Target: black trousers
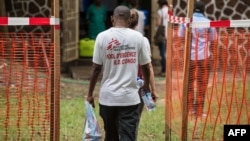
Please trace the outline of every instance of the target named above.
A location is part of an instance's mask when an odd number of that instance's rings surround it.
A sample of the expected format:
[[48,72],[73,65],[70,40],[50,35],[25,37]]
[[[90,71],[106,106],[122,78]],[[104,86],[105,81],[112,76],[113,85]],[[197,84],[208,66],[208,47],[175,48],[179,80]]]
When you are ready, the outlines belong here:
[[100,115],[102,118],[104,123],[105,137],[105,141],[136,141],[136,134],[137,126],[139,119],[138,105],[128,106],[109,106],[101,105],[100,103]]
[[139,113],[139,116],[136,128],[136,141],[138,137],[139,128],[139,125],[142,113],[144,108],[144,104],[141,96],[140,97],[141,103],[139,104],[137,109]]

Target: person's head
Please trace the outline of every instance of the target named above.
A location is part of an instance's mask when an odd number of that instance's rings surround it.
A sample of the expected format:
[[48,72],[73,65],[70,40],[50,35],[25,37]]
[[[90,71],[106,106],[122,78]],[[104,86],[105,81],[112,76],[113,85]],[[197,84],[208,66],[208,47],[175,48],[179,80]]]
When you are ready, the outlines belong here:
[[94,4],[99,6],[100,4],[101,6],[101,0],[94,0],[94,2],[93,0]]
[[194,5],[194,12],[203,13],[204,13],[205,9],[205,5],[204,2],[200,1],[196,1]]
[[131,9],[130,12],[131,12],[130,15],[130,23],[129,28],[134,29],[135,29],[138,24],[138,21],[139,17],[138,13],[135,9]]
[[114,9],[113,16],[111,18],[113,25],[113,26],[117,26],[128,27],[130,20],[130,9],[128,7],[124,6],[120,5],[122,6],[118,6]]
[[130,4],[132,8],[137,8],[138,4],[138,0],[130,0]]
[[158,0],[157,2],[159,6],[159,7],[163,7],[164,5],[168,6],[168,4],[167,0]]

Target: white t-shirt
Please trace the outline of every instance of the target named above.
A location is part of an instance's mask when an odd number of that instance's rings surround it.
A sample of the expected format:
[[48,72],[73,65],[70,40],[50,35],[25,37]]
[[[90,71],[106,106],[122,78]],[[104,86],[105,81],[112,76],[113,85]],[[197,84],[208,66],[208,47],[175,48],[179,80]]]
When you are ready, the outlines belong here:
[[141,102],[138,93],[138,89],[136,85],[136,82],[138,70],[138,65],[144,65],[151,62],[151,59],[146,48],[146,43],[142,34],[138,32],[128,28],[115,28],[113,27],[101,33],[97,36],[95,43],[93,58],[93,62],[100,65],[103,65],[103,76],[100,89],[99,96],[99,100],[100,104],[108,106],[124,106],[135,105]]
[[[162,21],[163,25],[165,25],[165,31],[166,29],[165,33],[167,31],[168,21],[168,7],[167,6],[163,6],[162,8],[157,11],[157,12],[161,19],[163,19],[163,23]],[[167,38],[167,33],[166,36]]]
[[151,51],[150,44],[148,38],[144,37],[144,41],[146,44],[146,48],[149,55],[152,56]]
[[145,34],[144,31],[144,25],[145,27],[144,21],[146,18],[146,17],[143,11],[142,11],[135,9],[137,11],[138,15],[138,24],[135,29],[136,30],[138,31],[144,35]]

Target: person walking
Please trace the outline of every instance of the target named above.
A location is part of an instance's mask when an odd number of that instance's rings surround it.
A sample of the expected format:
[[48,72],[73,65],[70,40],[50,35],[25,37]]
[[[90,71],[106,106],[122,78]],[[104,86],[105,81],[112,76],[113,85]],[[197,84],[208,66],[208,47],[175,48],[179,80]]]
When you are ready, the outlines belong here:
[[[166,30],[166,28],[168,23],[167,19],[168,9],[168,4],[167,0],[158,0],[159,10],[158,8],[157,15],[156,24],[157,26],[164,25]],[[165,41],[158,44],[157,44],[161,58],[161,70],[160,74],[161,76],[165,76],[166,66],[166,39]],[[165,34],[165,38],[167,39],[167,34]]]
[[[217,33],[215,28],[193,28],[192,31],[192,36],[191,55],[189,69],[189,76],[188,83],[189,81],[188,90],[188,108],[189,112],[196,115],[196,117],[201,117],[206,115],[203,111],[204,104],[206,91],[207,89],[209,77],[210,63],[210,48],[209,50],[210,41],[214,41],[216,39]],[[205,4],[201,1],[197,1],[194,6],[193,21],[195,22],[199,21],[203,22],[207,22],[211,21],[204,15],[205,8]],[[183,25],[181,25],[178,32],[178,36],[183,38],[184,36],[185,38],[185,31],[186,27]],[[194,90],[194,82],[196,82],[196,95],[195,97]]]
[[106,23],[107,15],[107,11],[105,6],[101,4],[101,0],[94,0],[94,2],[88,7],[86,15],[86,19],[88,22],[88,37],[91,39],[95,40],[95,39],[97,35],[98,34],[106,29]]
[[144,20],[145,22],[146,17],[143,11],[139,10],[138,7],[138,0],[133,0],[131,1],[130,2],[131,8],[129,9],[133,9],[137,11],[138,15],[137,25],[134,27],[136,31],[138,31],[144,35],[145,35],[144,28],[145,30],[145,25]]
[[[94,106],[95,106],[94,97],[93,93],[99,74],[103,72],[100,90],[99,93],[99,112],[104,124],[105,136],[105,141],[136,141],[136,129],[139,117],[138,107],[140,103],[140,98],[138,94],[139,88],[136,86],[138,70],[138,66],[141,65],[142,72],[144,80],[144,84],[142,88],[150,92],[149,84],[150,76],[150,67],[151,59],[146,49],[143,35],[135,30],[128,28],[130,21],[130,11],[128,7],[124,6],[119,6],[114,9],[113,15],[111,18],[113,26],[97,35],[94,49],[93,60],[93,64],[90,77],[90,84],[86,100]],[[155,99],[155,95],[151,96]]]
[[124,6],[128,6],[126,7],[131,8],[130,1],[132,0],[123,0],[120,5]]
[[[138,25],[139,18],[139,14],[137,10],[135,9],[131,9],[130,12],[131,10],[130,23],[129,28],[136,30],[136,28]],[[153,66],[151,62],[150,65],[150,87],[152,95],[154,95],[157,99],[158,95],[156,91],[155,80]],[[142,112],[143,112],[144,104],[141,98],[141,102],[139,106],[138,105],[139,116],[140,116],[138,121],[136,133],[138,136],[138,131],[140,119]],[[146,48],[148,52],[147,52],[151,57],[151,52],[149,40],[145,37],[144,38],[144,42],[145,42],[147,46],[144,47]],[[143,80],[142,73],[139,65],[139,69],[138,76],[141,80],[142,78]],[[156,99],[153,101],[156,102]],[[140,91],[139,94],[140,96]]]

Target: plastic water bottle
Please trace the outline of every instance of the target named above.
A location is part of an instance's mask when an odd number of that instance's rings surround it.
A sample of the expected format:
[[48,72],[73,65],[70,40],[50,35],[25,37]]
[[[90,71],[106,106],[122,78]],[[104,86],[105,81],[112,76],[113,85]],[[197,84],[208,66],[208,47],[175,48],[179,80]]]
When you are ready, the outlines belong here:
[[148,111],[151,111],[155,109],[155,104],[152,98],[152,97],[151,93],[142,89],[141,92],[142,99]]
[[144,84],[144,80],[140,79],[142,78],[137,77],[137,81],[136,84],[138,88],[141,88]]

